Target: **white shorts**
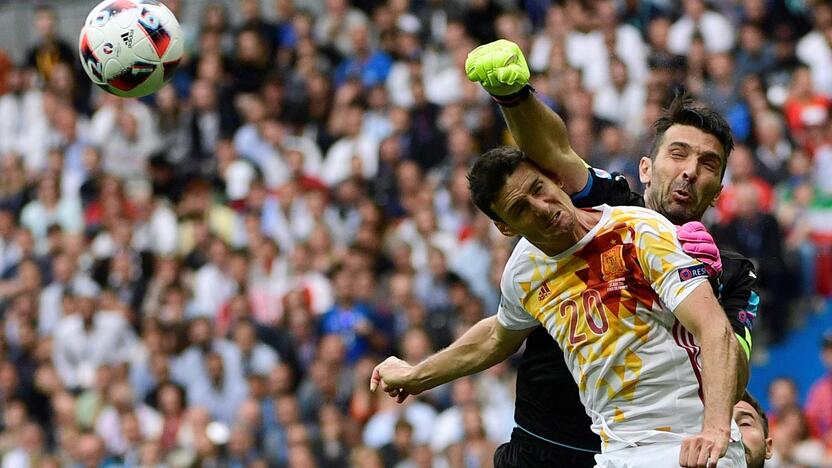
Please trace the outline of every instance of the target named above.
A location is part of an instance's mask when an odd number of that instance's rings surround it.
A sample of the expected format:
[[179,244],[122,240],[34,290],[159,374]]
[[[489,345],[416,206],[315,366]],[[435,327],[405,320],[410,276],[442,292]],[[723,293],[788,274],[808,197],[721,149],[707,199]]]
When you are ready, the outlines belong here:
[[[637,447],[624,448],[601,454],[595,455],[596,468],[679,468],[679,454],[682,443],[652,443]],[[741,441],[730,441],[726,455],[719,459],[716,468],[746,468],[745,452]]]

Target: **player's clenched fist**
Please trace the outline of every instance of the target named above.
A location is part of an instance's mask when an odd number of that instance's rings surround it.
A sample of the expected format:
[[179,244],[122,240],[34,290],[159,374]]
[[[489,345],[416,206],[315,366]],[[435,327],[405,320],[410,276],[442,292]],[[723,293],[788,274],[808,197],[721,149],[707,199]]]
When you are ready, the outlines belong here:
[[710,277],[720,277],[723,267],[719,250],[713,238],[702,223],[698,221],[692,221],[677,227],[677,236],[685,252],[692,257],[704,264]]
[[704,430],[698,434],[684,439],[680,450],[679,461],[680,466],[684,468],[715,468],[719,459],[726,453],[731,432],[727,429],[721,430],[710,428]]
[[391,356],[375,367],[372,373],[370,381],[370,391],[373,392],[379,387],[390,396],[396,398],[398,403],[402,402],[411,394],[415,395],[421,393],[424,389],[420,388],[414,374],[414,367],[402,360]]
[[516,43],[502,39],[478,47],[469,53],[465,64],[465,68],[468,79],[479,83],[491,94],[497,96],[505,96],[515,93],[528,84],[530,73],[525,57]]

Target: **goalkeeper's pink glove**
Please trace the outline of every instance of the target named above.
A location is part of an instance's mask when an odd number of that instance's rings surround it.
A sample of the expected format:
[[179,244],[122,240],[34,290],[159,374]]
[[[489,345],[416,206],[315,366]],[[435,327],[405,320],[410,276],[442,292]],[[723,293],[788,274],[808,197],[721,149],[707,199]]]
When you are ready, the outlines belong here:
[[715,278],[719,277],[722,272],[722,265],[720,253],[713,238],[702,223],[698,221],[691,221],[681,226],[677,226],[677,236],[685,252],[692,257],[704,264],[710,277]]

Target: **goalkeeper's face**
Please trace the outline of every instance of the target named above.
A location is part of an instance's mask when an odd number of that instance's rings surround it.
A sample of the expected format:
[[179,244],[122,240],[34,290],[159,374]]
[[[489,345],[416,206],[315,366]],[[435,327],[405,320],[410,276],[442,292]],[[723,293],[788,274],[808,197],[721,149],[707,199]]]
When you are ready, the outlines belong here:
[[537,167],[525,161],[509,176],[492,206],[493,211],[503,220],[496,223],[499,229],[506,235],[521,235],[534,244],[545,244],[556,242],[562,237],[571,234],[575,218],[575,209],[569,197],[560,186],[559,182],[544,174]]
[[646,186],[645,200],[648,207],[659,212],[675,224],[680,225],[690,221],[700,220],[707,208],[714,205],[722,189],[721,181],[725,163],[724,152],[718,138],[695,127],[686,125],[674,125],[665,132],[654,158],[644,157],[640,163],[640,180]]

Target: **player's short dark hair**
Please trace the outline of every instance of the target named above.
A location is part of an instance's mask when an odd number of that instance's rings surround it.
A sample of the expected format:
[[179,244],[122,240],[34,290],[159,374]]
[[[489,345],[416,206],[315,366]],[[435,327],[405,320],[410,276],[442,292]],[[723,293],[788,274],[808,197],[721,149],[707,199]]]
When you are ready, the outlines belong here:
[[472,200],[479,209],[493,220],[502,221],[500,217],[493,211],[491,207],[507,180],[520,164],[528,160],[525,154],[519,148],[503,146],[494,148],[486,152],[477,159],[467,176]]
[[727,160],[734,146],[730,125],[719,113],[703,106],[695,105],[693,97],[687,93],[681,93],[676,95],[661,117],[654,123],[655,137],[649,153],[650,158],[654,160],[663,141],[664,135],[669,128],[675,125],[686,125],[694,127],[717,138],[723,149],[723,156],[721,176],[724,176],[727,164]]
[[760,417],[762,423],[764,436],[767,439],[769,435],[769,424],[767,416],[765,412],[761,406],[758,400],[751,395],[747,390],[742,396],[741,400],[749,404]]

